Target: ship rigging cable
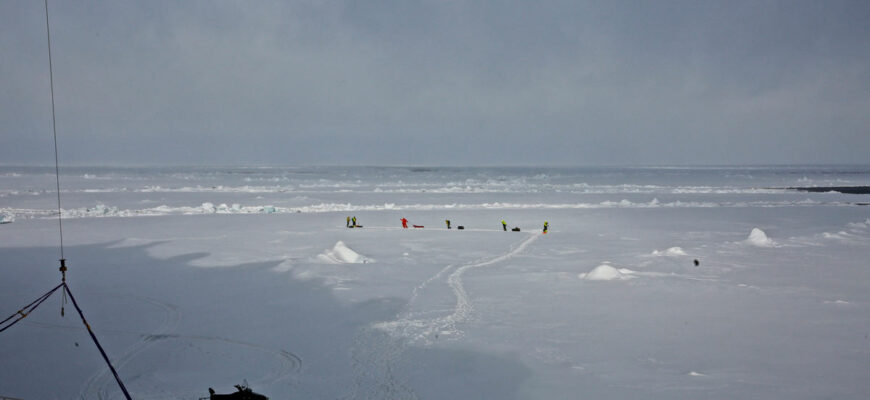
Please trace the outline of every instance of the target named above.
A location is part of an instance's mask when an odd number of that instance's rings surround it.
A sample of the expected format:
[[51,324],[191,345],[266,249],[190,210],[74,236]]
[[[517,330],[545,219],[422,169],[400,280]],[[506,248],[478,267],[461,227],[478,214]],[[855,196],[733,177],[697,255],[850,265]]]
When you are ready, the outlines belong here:
[[57,191],[58,216],[60,239],[60,265],[59,270],[62,275],[61,283],[7,318],[0,322],[0,334],[25,318],[61,287],[63,296],[61,313],[63,317],[63,306],[66,302],[66,295],[70,298],[89,334],[112,373],[127,400],[132,400],[130,395],[93,331],[85,318],[83,313],[66,282],[66,268],[64,255],[61,204],[58,151],[53,82],[53,68],[51,54],[50,26],[47,0],[44,0],[48,49],[49,69],[51,93],[52,125],[54,141],[56,181]]
[[60,248],[61,260],[65,259],[64,258],[63,231],[62,226],[61,203],[60,187],[58,150],[55,111],[55,105],[53,85],[53,69],[51,51],[51,44],[49,22],[49,18],[47,0],[44,0],[45,8],[48,49],[51,100],[52,122],[54,145],[54,149],[56,176],[57,199],[58,211],[58,217],[60,240]]

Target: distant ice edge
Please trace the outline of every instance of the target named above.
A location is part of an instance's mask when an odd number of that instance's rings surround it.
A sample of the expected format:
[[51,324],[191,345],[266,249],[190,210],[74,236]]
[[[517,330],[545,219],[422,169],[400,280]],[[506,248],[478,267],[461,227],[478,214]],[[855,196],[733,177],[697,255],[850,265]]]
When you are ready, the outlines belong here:
[[[400,205],[393,203],[358,205],[347,203],[324,203],[295,207],[286,207],[266,205],[243,206],[239,204],[215,204],[208,201],[198,206],[180,206],[174,207],[163,205],[151,208],[135,209],[122,209],[118,207],[99,204],[92,206],[60,210],[63,218],[131,217],[177,215],[225,214],[271,214],[377,211],[397,210],[412,211],[447,210],[552,209],[597,209],[620,208],[634,209],[677,208],[730,208],[824,206],[855,206],[851,203],[831,202],[819,202],[810,200],[794,201],[719,202],[695,202],[677,201],[664,203],[654,199],[649,202],[632,202],[627,200],[592,203],[506,203],[499,202],[463,204],[459,203],[443,204],[412,204]],[[0,208],[0,213],[8,215],[13,219],[17,216],[23,218],[55,218],[58,211],[46,209]]]

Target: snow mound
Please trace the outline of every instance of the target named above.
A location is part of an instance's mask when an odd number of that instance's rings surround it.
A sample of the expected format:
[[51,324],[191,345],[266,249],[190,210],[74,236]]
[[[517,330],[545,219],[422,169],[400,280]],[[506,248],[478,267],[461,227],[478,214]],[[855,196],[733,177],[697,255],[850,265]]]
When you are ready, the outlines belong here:
[[830,239],[835,240],[847,241],[851,240],[854,235],[850,234],[849,233],[844,231],[842,231],[835,233],[823,232],[822,236],[826,239]]
[[373,261],[373,260],[359,254],[345,245],[342,241],[338,241],[331,250],[327,250],[323,253],[317,256],[317,258],[325,262],[334,264],[355,263],[368,263]]
[[650,254],[653,256],[669,256],[673,257],[678,256],[685,256],[688,254],[680,247],[671,247],[666,250],[662,251],[655,250]]
[[632,275],[635,271],[623,268],[619,269],[607,264],[601,264],[588,273],[582,273],[577,276],[581,279],[587,280],[602,281],[632,279]]
[[14,222],[15,218],[14,219],[14,214],[6,212],[0,212],[0,224],[6,224]]
[[746,240],[746,243],[758,247],[773,247],[777,244],[773,240],[768,237],[764,231],[758,228],[753,228],[750,234]]
[[293,263],[288,260],[284,261],[271,269],[275,272],[283,273],[286,272],[293,270],[294,267]]
[[849,227],[853,229],[857,229],[861,230],[866,229],[870,226],[870,219],[868,219],[863,222],[851,223],[847,224],[848,226]]

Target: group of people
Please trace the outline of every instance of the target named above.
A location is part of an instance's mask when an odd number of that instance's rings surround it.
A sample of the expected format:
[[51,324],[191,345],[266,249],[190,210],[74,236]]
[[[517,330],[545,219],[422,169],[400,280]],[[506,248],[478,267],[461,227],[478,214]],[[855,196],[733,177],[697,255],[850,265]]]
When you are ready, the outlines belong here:
[[[548,221],[545,221],[543,227],[543,234],[547,234],[549,226]],[[507,224],[505,220],[502,220],[501,222],[504,231],[507,231]],[[514,231],[520,231],[520,227],[515,227],[510,230]]]
[[[402,228],[408,228],[408,221],[405,217],[401,218]],[[543,227],[543,234],[547,234],[549,227],[548,221],[545,221]],[[446,219],[445,222],[447,229],[451,229],[451,221],[448,219]],[[505,220],[502,220],[501,223],[504,231],[507,231],[507,224]],[[511,229],[513,231],[520,231],[520,228],[516,227]],[[416,228],[421,228],[424,226],[418,225],[412,225]],[[464,229],[464,226],[458,226],[457,229]]]
[[[346,220],[346,228],[358,228],[363,226],[357,224],[357,219],[354,215],[353,217],[348,216]],[[408,221],[405,217],[401,218],[402,228],[408,228]],[[545,221],[543,227],[543,234],[547,234],[549,227],[548,221]],[[504,231],[507,231],[507,224],[505,220],[500,220]],[[448,218],[445,221],[447,229],[451,229],[451,222]],[[510,230],[515,231],[520,231],[520,227],[515,227]],[[413,227],[418,228],[423,228],[423,225],[413,225]],[[460,225],[456,228],[461,230],[465,227]]]

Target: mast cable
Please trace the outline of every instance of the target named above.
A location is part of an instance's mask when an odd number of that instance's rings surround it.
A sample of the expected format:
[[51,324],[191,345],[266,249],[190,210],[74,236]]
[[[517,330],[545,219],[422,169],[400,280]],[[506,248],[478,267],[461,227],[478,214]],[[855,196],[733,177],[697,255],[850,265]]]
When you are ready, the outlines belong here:
[[[65,274],[67,270],[65,263],[63,240],[61,196],[60,188],[58,146],[56,124],[56,118],[53,79],[53,66],[51,52],[50,28],[48,6],[47,0],[44,0],[46,23],[50,80],[52,119],[52,124],[54,144],[55,166],[58,213],[58,221],[60,241],[60,266],[59,270],[62,274],[62,283],[18,312],[19,317],[8,325],[2,328],[1,333],[25,317],[60,288],[62,288],[62,302],[61,315],[65,314],[62,305],[66,303],[67,294],[72,302],[89,334],[112,373],[127,400],[132,400],[130,395],[93,331],[88,323],[67,284]],[[2,322],[5,323],[13,317],[9,317]]]
[[49,17],[47,0],[44,0],[45,8],[48,49],[48,54],[50,79],[51,102],[53,135],[54,141],[54,149],[56,176],[58,213],[58,217],[60,240],[60,245],[61,261],[63,264],[64,256],[63,234],[62,225],[61,202],[59,172],[58,149],[56,128],[55,105],[53,83],[53,69],[51,51],[51,46],[49,22]]

